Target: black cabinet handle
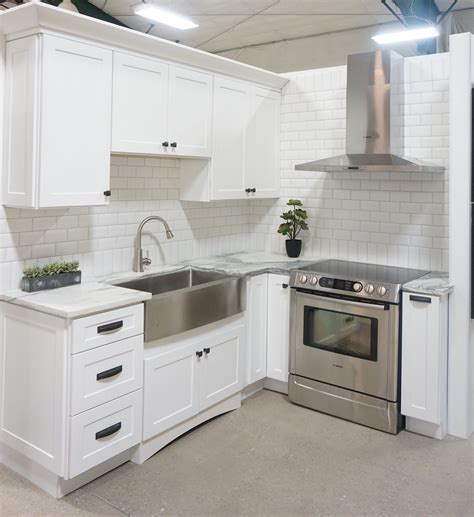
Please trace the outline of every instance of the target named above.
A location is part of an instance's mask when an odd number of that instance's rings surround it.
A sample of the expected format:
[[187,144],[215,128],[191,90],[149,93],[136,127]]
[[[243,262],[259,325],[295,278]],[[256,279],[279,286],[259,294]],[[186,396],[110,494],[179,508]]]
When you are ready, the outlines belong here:
[[115,367],[105,371],[101,372],[96,375],[96,379],[99,380],[103,380],[117,375],[122,372],[123,368],[122,364],[119,366]]
[[94,439],[98,440],[102,438],[104,438],[116,433],[120,430],[122,426],[122,422],[119,422],[115,424],[102,430],[97,432]]
[[245,191],[246,193],[250,193],[251,191],[251,189],[250,188],[246,188]]
[[197,351],[196,354],[196,356],[200,358],[201,357],[203,356],[203,352],[201,351]]
[[413,301],[423,303],[431,304],[431,298],[422,296],[409,295],[411,296],[409,297],[410,301]]
[[168,141],[164,141],[162,144],[163,147],[169,147],[169,143]]
[[123,320],[118,321],[107,324],[101,325],[97,327],[97,333],[103,333],[112,331],[117,330],[123,327]]
[[173,148],[176,148],[178,144],[176,143],[178,142],[173,142],[169,145]]
[[210,348],[204,348],[203,350],[205,354],[210,354],[210,350],[211,352]]
[[104,196],[109,197],[111,196],[111,190],[105,190],[103,193]]
[[256,193],[256,188],[253,188],[249,190],[251,191],[249,192]]
[[288,288],[288,284],[287,283],[283,283],[282,286],[282,288],[287,289]]

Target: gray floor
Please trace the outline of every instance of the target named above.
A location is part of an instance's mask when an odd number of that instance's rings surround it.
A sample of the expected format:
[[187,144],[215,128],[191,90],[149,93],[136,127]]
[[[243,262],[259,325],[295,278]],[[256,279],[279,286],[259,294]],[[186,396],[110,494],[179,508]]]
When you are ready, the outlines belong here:
[[213,420],[181,438],[140,466],[126,464],[61,500],[57,502],[0,465],[0,516],[25,514],[70,515],[90,514],[105,515],[281,515],[474,515],[473,442],[449,438],[441,442],[404,432],[395,437],[292,405],[280,394],[264,391],[249,399],[241,409]]

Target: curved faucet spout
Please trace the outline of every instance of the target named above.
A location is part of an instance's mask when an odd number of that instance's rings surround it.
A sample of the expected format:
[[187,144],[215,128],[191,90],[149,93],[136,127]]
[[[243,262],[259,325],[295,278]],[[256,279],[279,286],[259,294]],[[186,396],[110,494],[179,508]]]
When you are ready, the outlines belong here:
[[151,261],[149,257],[143,258],[142,239],[142,232],[143,228],[147,222],[154,220],[160,221],[163,225],[165,229],[167,239],[170,239],[174,237],[174,235],[170,228],[168,224],[162,217],[158,216],[149,216],[142,221],[139,225],[136,236],[135,255],[133,270],[135,272],[144,272],[144,265],[150,265]]

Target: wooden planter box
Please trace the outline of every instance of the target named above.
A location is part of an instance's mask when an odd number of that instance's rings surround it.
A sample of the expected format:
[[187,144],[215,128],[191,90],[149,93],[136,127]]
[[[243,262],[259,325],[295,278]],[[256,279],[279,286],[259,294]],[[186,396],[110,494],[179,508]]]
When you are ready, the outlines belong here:
[[33,292],[50,289],[53,289],[81,283],[81,271],[74,272],[62,273],[57,275],[32,278],[22,277],[21,289],[26,292]]

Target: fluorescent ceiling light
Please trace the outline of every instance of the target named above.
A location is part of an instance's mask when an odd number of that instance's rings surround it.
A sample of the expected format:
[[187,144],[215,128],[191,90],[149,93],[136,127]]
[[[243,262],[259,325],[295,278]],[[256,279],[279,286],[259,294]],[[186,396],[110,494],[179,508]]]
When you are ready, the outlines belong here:
[[185,30],[197,27],[199,26],[187,18],[179,15],[151,4],[140,4],[134,8],[134,13],[149,19],[178,29]]
[[396,32],[377,34],[371,38],[379,44],[385,44],[408,41],[432,38],[436,37],[440,35],[438,29],[433,26],[429,26],[431,27],[427,27]]

